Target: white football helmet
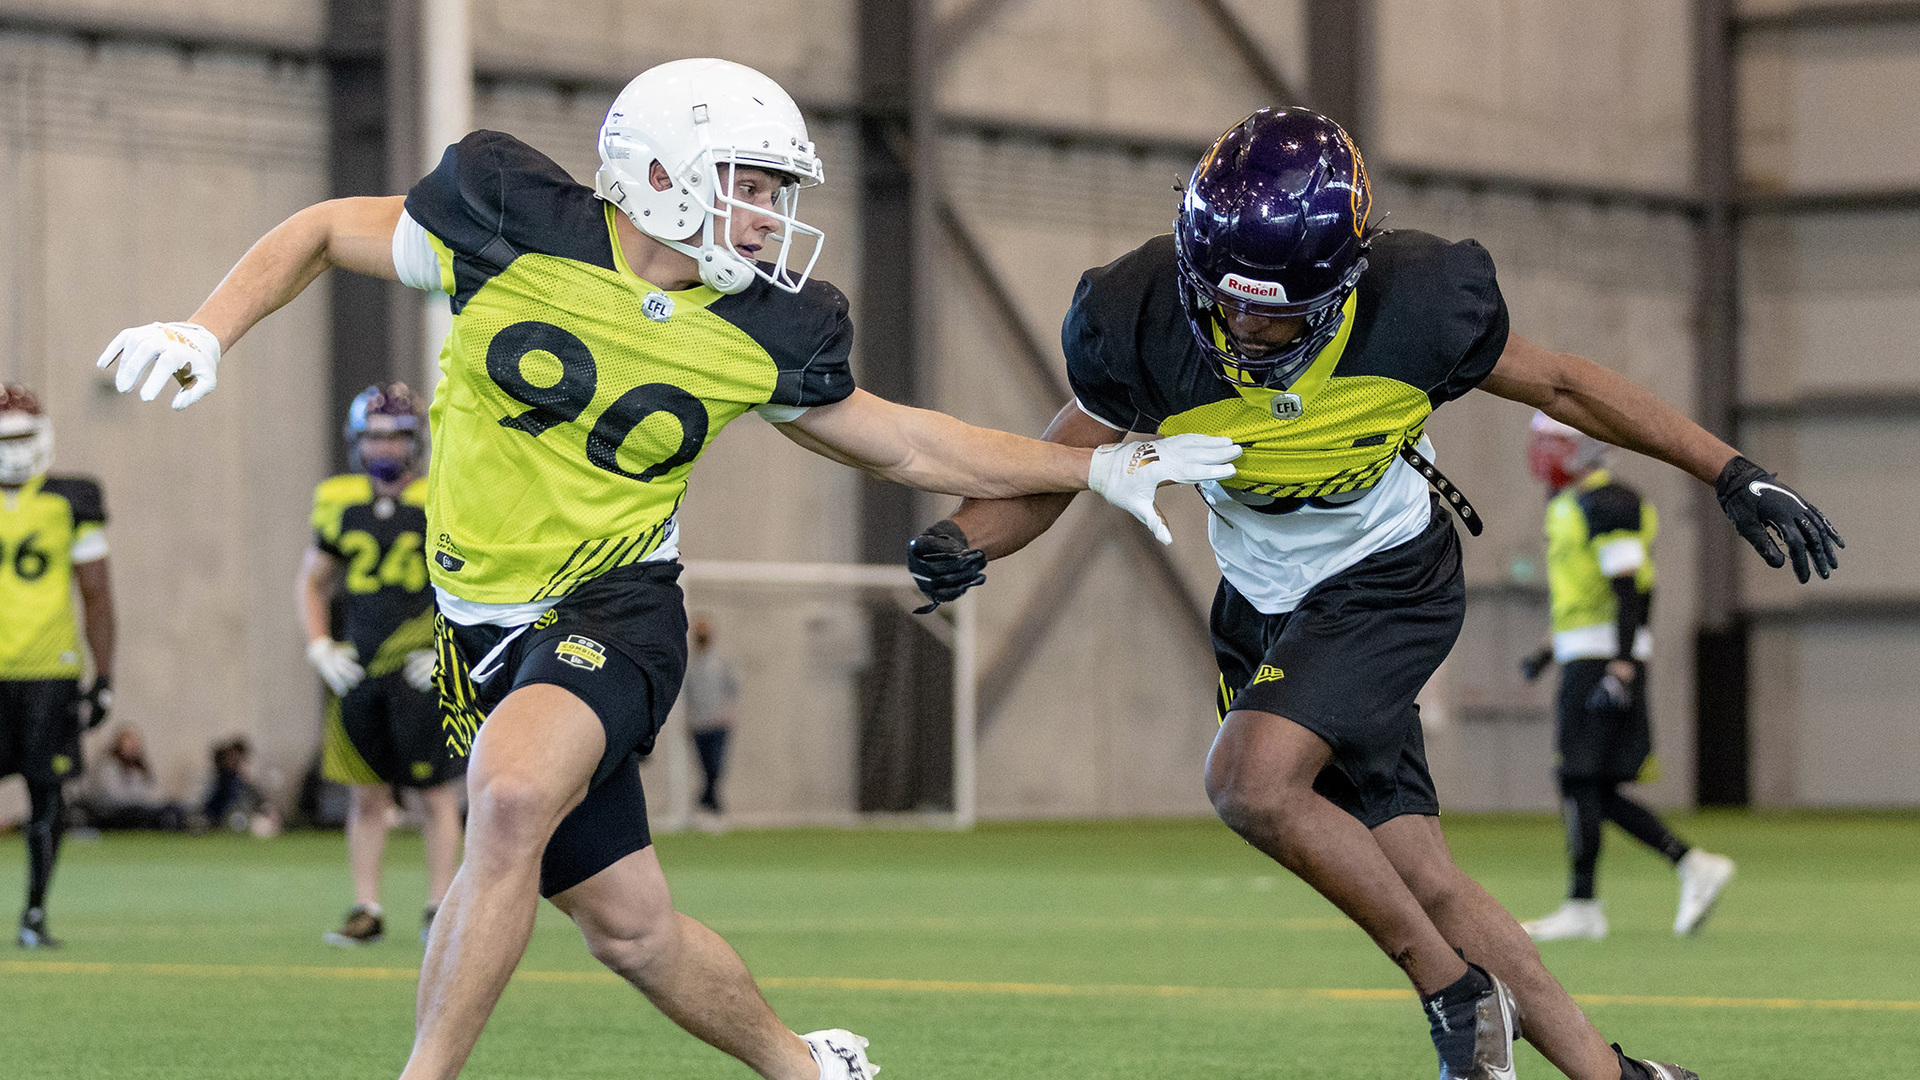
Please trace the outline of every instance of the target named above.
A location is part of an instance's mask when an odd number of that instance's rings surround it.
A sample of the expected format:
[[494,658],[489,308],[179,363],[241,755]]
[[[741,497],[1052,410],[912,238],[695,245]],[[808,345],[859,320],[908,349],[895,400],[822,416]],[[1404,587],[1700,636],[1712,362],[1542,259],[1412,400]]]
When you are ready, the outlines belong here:
[[[797,219],[799,190],[823,182],[823,170],[801,114],[790,96],[769,77],[742,64],[700,57],[661,64],[635,77],[614,100],[599,134],[600,167],[595,178],[595,192],[625,213],[642,232],[696,259],[702,282],[722,293],[738,293],[749,286],[756,275],[789,292],[798,292],[810,275],[824,241],[824,232]],[[730,245],[734,210],[773,218],[778,224],[779,253],[770,265],[747,259]],[[732,165],[764,169],[789,178],[769,211],[733,197]],[[658,160],[672,181],[665,190],[656,190],[650,180],[651,164]],[[793,270],[797,246],[809,249],[799,270]]]
[[51,468],[53,453],[53,437],[51,423],[34,395],[22,385],[0,383],[0,486],[17,487]]

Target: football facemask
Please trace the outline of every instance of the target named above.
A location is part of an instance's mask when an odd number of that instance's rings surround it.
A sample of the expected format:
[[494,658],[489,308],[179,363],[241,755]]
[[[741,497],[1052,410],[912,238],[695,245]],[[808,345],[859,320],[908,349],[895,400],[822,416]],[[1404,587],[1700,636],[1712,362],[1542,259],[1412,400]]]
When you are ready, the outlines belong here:
[[21,386],[0,386],[0,486],[16,487],[47,471],[51,467],[53,452],[52,424],[32,394]]

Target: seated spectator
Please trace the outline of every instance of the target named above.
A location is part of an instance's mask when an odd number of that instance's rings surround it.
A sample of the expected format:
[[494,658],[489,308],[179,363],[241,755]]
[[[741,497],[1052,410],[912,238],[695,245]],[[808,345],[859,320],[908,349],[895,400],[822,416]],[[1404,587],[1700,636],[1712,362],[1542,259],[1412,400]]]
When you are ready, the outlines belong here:
[[279,815],[251,779],[251,746],[243,735],[215,744],[212,751],[213,776],[201,811],[210,825],[238,832],[249,831],[260,837],[276,836],[280,831]]
[[146,757],[143,738],[138,728],[125,724],[117,729],[105,759],[89,770],[83,791],[73,806],[84,816],[85,823],[99,829],[155,829],[175,831],[185,828],[186,810],[181,805],[163,800]]

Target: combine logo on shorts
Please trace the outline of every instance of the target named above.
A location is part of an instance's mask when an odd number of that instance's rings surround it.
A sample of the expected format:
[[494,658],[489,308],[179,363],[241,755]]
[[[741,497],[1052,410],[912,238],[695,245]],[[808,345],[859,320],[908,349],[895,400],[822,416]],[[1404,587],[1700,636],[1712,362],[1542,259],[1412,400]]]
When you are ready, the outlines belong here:
[[606,663],[606,653],[604,647],[592,640],[578,635],[570,635],[555,646],[556,656],[562,661],[576,667],[591,670],[599,670]]
[[1278,681],[1284,678],[1284,670],[1270,665],[1262,665],[1251,681],[1251,685],[1258,685],[1264,683]]

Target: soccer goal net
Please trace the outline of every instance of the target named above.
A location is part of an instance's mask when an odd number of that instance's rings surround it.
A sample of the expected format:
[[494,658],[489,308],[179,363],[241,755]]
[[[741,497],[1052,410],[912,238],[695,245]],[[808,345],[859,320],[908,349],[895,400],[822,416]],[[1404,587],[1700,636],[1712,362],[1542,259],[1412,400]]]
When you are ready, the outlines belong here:
[[[681,579],[696,640],[683,693],[642,772],[655,828],[889,824],[970,828],[975,820],[976,620],[971,596],[926,616],[911,613],[924,602],[903,566],[688,560]],[[717,815],[702,805],[709,761],[720,760]]]

